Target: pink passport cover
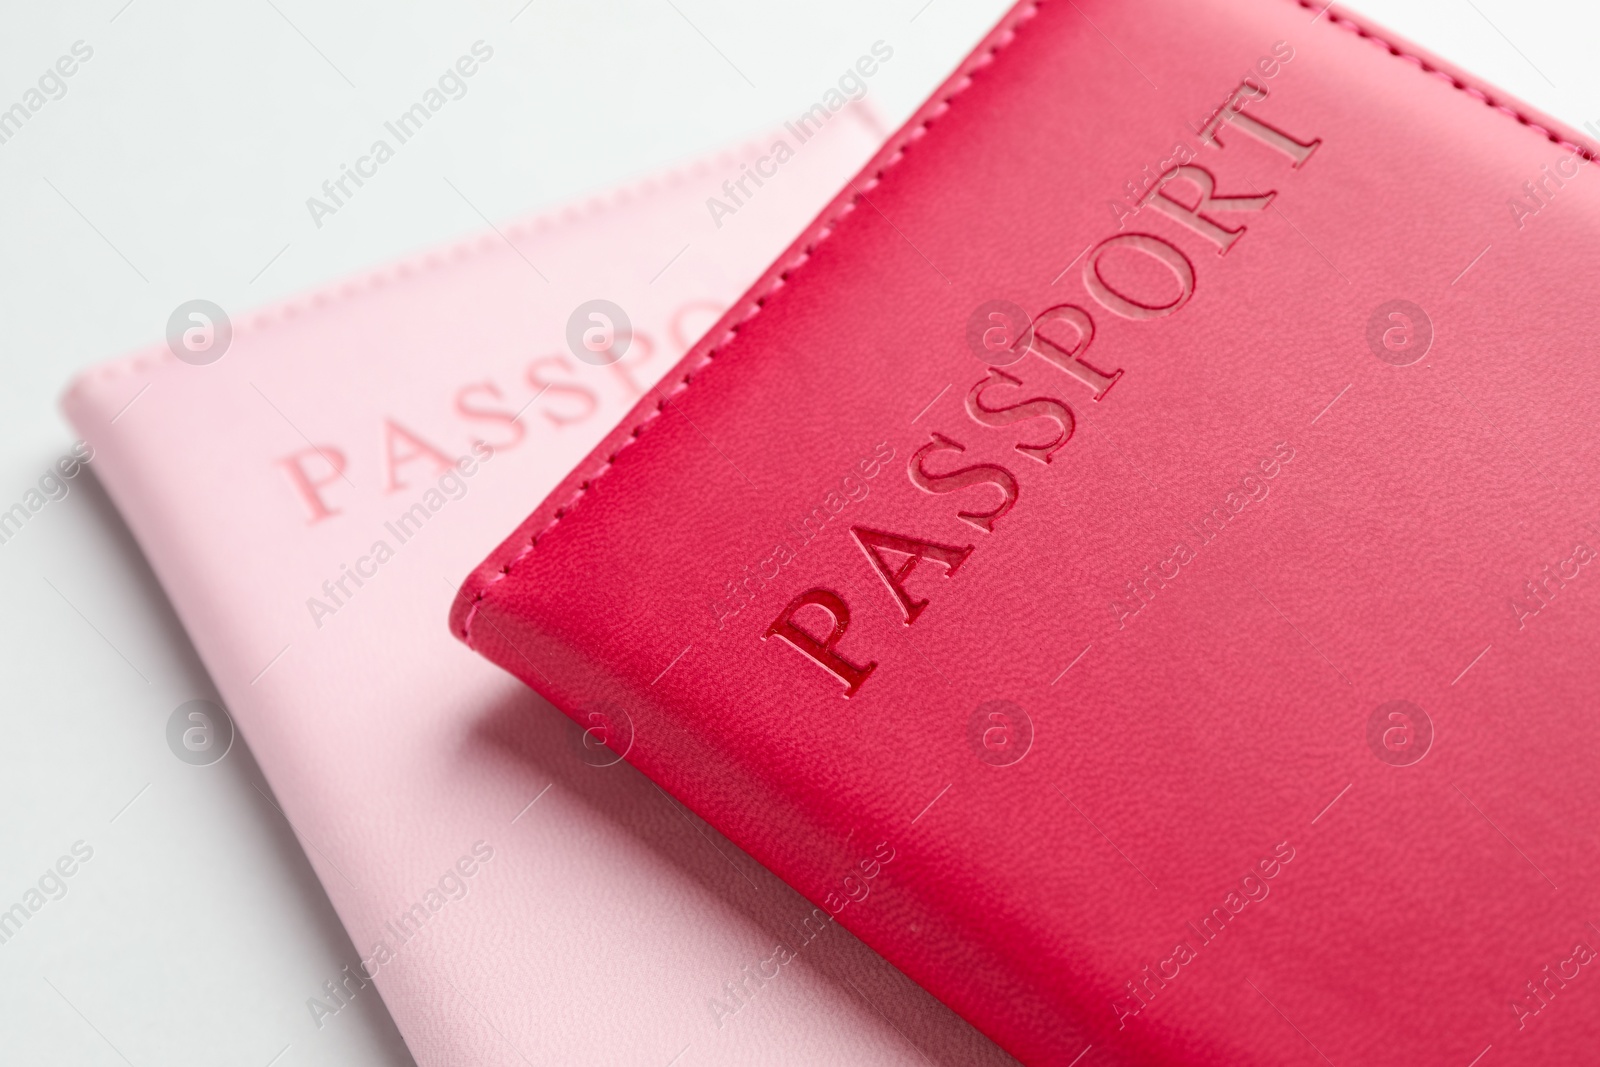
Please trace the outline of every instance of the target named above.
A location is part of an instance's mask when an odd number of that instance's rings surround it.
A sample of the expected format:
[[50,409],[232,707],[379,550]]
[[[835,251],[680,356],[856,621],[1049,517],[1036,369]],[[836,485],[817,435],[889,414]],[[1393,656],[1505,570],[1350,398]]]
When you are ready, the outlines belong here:
[[[238,321],[230,350],[211,366],[186,365],[161,346],[83,374],[63,400],[71,421],[96,450],[95,467],[155,569],[419,1063],[681,1064],[1007,1062],[997,1049],[809,905],[634,771],[582,737],[570,722],[438,627],[459,573],[565,473],[748,284],[882,138],[869,113],[838,113],[790,157],[734,214],[714,220],[704,201],[770,153],[778,134],[710,162],[554,217],[508,227]],[[628,310],[637,335],[617,366],[591,366],[572,357],[564,338],[569,311],[598,296]],[[470,476],[442,465],[467,456]]]
[[1044,0],[1021,4],[656,389],[467,580],[450,620],[458,635],[570,712],[626,708],[635,728],[630,760],[1028,1064],[1068,1067],[1111,1046],[1153,1065],[1521,1067],[1600,1062],[1600,817],[1594,802],[1600,739],[1596,295],[1600,290],[1600,185],[1592,146],[1380,32],[1306,0]]

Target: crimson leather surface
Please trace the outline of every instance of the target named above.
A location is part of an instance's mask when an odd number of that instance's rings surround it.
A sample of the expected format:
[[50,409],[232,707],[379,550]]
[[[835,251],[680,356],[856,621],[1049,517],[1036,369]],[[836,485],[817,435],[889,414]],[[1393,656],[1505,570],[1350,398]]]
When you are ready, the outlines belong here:
[[[1574,152],[1547,123],[1338,15],[1278,0],[1053,1],[1020,7],[693,352],[470,578],[451,616],[456,633],[572,714],[625,709],[635,729],[629,759],[819,904],[920,982],[1028,1064],[1060,1066],[1118,1053],[1152,1064],[1512,1065],[1593,1062],[1600,1043],[1600,978],[1586,962],[1597,939],[1600,572],[1592,570],[1600,447],[1594,294],[1600,290],[1600,179],[1591,165],[1518,212],[1509,203]],[[973,309],[996,298],[1036,313],[1069,302],[1094,317],[1088,363],[1124,374],[1103,397],[1033,353],[981,398],[991,409],[1042,396],[1070,406],[1076,429],[1047,465],[1013,447],[1051,441],[1059,418],[984,425],[968,412],[968,393],[990,373],[964,339]],[[1246,229],[1224,256],[1208,235],[1148,207],[1120,224],[1178,250],[1195,275],[1192,296],[1172,314],[1134,321],[1086,291],[1086,261],[1121,291],[1165,303],[1178,283],[1133,252],[1085,253],[1120,230],[1114,203],[1184,142],[1224,196],[1277,195],[1267,209],[1210,212],[1221,226]],[[839,680],[767,630],[792,599],[812,587],[831,590],[851,609],[837,653],[874,671],[849,700]],[[912,625],[852,535],[855,526],[972,550],[953,573],[924,558],[905,580],[925,608]],[[1231,122],[1210,145],[1195,133],[1279,41],[1294,50],[1243,112],[1317,148],[1302,164]],[[996,508],[994,484],[929,493],[906,473],[935,432],[964,446],[924,455],[927,473],[998,464],[1016,478],[1016,503],[984,531],[958,517]],[[1032,750],[1008,767],[980,760],[968,727],[981,704],[1011,700],[1032,719]],[[1376,356],[1368,324],[1389,300],[1412,301],[1432,323],[1431,349],[1404,367]],[[1396,766],[1368,719],[1396,699],[1419,707],[1434,736],[1421,761]],[[830,517],[809,542],[795,528],[819,504]],[[795,620],[820,638],[829,620],[813,606]],[[861,479],[879,442],[894,458]]]

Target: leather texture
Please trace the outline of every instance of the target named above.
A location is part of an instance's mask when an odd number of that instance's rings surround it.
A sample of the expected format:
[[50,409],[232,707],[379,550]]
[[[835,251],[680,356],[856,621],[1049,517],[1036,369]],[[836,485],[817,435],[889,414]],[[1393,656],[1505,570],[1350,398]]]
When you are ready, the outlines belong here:
[[[630,761],[1027,1064],[1065,1067],[1111,1053],[1153,1065],[1523,1065],[1592,1062],[1600,1036],[1600,978],[1593,970],[1600,819],[1592,800],[1600,742],[1600,572],[1595,571],[1600,394],[1594,363],[1600,168],[1578,136],[1340,10],[1279,0],[1051,0],[1021,5],[681,363],[467,580],[450,616],[454,632],[574,716],[632,720]],[[1039,320],[1011,351],[994,300]]]
[[[375,981],[418,1064],[747,1064],[1006,1064],[1007,1056],[759,866],[625,764],[618,764],[531,691],[460,646],[438,625],[461,570],[574,464],[741,291],[884,137],[870,115],[837,115],[719,228],[704,204],[726,179],[765,158],[778,134],[549,217],[518,223],[237,321],[231,349],[209,366],[186,366],[162,346],[84,375],[64,400],[73,423],[96,450],[95,467],[147,554]],[[578,361],[564,339],[569,311],[595,296],[619,302],[634,320],[633,346],[614,367]],[[320,518],[291,472],[300,470],[329,514]],[[471,458],[474,473],[451,479],[440,462]],[[373,996],[345,972],[345,996]],[[337,1019],[301,1016],[308,1033]]]

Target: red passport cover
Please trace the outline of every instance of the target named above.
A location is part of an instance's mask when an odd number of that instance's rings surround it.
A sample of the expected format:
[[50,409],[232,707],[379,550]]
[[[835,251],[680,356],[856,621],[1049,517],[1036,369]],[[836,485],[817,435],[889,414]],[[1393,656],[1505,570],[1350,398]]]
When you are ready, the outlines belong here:
[[456,634],[563,708],[1027,1064],[1369,1064],[1455,1067],[1592,1062],[1600,1042],[1600,812],[1596,811],[1600,505],[1600,378],[1594,373],[1600,203],[1592,151],[1570,132],[1339,10],[1281,0],[1052,0],[1020,5],[681,364],[464,584],[450,620]]

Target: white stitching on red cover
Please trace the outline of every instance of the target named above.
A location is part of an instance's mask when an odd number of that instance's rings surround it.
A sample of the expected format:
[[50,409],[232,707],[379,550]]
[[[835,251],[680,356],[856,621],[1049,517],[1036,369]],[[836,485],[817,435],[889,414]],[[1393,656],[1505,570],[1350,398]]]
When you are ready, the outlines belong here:
[[1542,134],[1553,143],[1572,150],[1592,162],[1597,158],[1596,153],[1588,146],[1563,139],[1560,135],[1537,122],[1517,109],[1506,106],[1482,90],[1437,67],[1422,57],[1405,51],[1371,30],[1354,18],[1324,8],[1310,0],[1294,0],[1298,5],[1307,10],[1326,11],[1326,17],[1341,28],[1381,45],[1392,55],[1413,63],[1424,72],[1446,81],[1455,88]]
[[[589,487],[614,465],[618,457],[666,407],[669,396],[684,392],[694,377],[736,336],[740,327],[759,312],[767,299],[786,283],[790,274],[804,264],[844,217],[853,210],[862,193],[875,187],[887,170],[904,157],[906,147],[924,135],[929,125],[949,109],[951,100],[971,84],[973,74],[993,61],[994,56],[1015,38],[1017,27],[1034,15],[1045,0],[1039,0],[1018,11],[997,41],[973,61],[969,70],[937,104],[925,119],[908,133],[903,144],[837,212],[759,298],[755,298],[749,311],[706,353],[638,423],[595,472],[579,484],[569,500],[555,511],[549,523],[530,537],[526,545],[488,580],[473,600],[459,635],[472,648],[471,628],[479,606],[494,584],[506,577],[573,508]],[[1401,50],[1354,19],[1315,4],[1312,0],[1294,0],[1301,8],[1326,12],[1326,17],[1340,27],[1382,45],[1394,56],[1414,63],[1422,71],[1444,79],[1453,86],[1545,136],[1554,143],[1569,148],[1594,161],[1596,154],[1586,146],[1567,141],[1517,110],[1500,103],[1486,93],[1437,68],[1421,57]]]
[[787,283],[789,275],[801,267],[855,207],[862,194],[876,187],[885,173],[902,159],[911,143],[923,136],[929,126],[949,110],[950,101],[972,84],[972,76],[992,61],[994,55],[1015,39],[1017,27],[1035,14],[1043,0],[1038,0],[1015,13],[990,47],[972,60],[966,73],[957,80],[920,123],[906,134],[902,145],[861,186],[851,185],[856,191],[818,231],[815,237],[777,277],[764,293],[753,300],[749,309],[714,346],[708,349],[694,368],[687,370],[666,395],[634,425],[627,438],[606,458],[605,462],[580,484],[566,503],[556,510],[548,524],[531,536],[519,553],[499,569],[476,595],[463,622],[460,637],[472,648],[471,628],[481,603],[495,583],[502,579],[534,549],[540,539],[553,528],[573,509],[589,487],[614,465],[619,455],[642,435],[645,428],[666,409],[669,397],[685,391],[695,376],[714,359],[718,352],[735,339],[740,328],[761,311],[766,301]]

